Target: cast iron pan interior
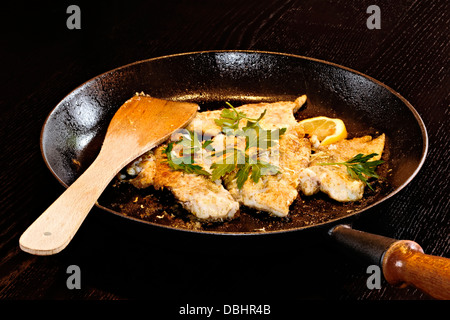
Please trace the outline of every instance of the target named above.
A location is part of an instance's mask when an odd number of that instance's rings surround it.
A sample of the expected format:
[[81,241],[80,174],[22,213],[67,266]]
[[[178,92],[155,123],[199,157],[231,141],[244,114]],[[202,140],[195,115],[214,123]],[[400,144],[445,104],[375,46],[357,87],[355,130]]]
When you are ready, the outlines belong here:
[[307,94],[307,105],[296,114],[297,119],[321,115],[343,119],[351,137],[367,134],[376,135],[384,132],[387,137],[386,151],[383,158],[387,162],[379,168],[383,180],[375,185],[375,192],[367,191],[363,201],[345,204],[335,202],[322,195],[300,198],[292,205],[290,217],[286,219],[273,218],[264,213],[243,209],[239,219],[226,223],[204,224],[198,223],[175,201],[169,191],[137,190],[128,185],[112,182],[97,203],[99,207],[115,214],[141,222],[164,227],[205,233],[226,234],[264,234],[298,230],[330,224],[361,213],[393,195],[409,183],[421,167],[427,151],[427,135],[423,122],[412,106],[396,92],[374,79],[339,65],[304,57],[266,52],[242,51],[208,51],[167,56],[138,62],[109,71],[86,82],[66,96],[54,109],[48,117],[42,130],[41,141],[42,154],[49,169],[64,186],[70,185],[90,164],[98,153],[108,124],[116,110],[136,92],[144,92],[152,96],[165,99],[197,102],[203,110],[223,107],[226,100],[237,106],[242,103],[285,100],[293,100],[300,95]]

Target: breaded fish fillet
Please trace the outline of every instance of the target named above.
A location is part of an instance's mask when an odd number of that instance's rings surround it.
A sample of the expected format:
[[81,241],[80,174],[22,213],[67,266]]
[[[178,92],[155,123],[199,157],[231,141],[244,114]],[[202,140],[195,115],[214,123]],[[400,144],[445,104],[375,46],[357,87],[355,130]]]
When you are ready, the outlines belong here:
[[241,189],[238,189],[236,179],[236,172],[230,173],[224,177],[224,184],[234,198],[240,203],[254,209],[265,211],[279,217],[286,217],[289,213],[289,208],[298,195],[298,186],[300,182],[300,174],[302,169],[307,167],[310,158],[311,146],[309,140],[305,138],[302,129],[293,125],[279,140],[279,158],[277,164],[280,169],[280,173],[273,175],[263,175],[256,184],[252,179],[246,180]]
[[[258,118],[266,109],[266,114],[259,123],[262,128],[266,130],[272,130],[278,128],[288,128],[297,124],[294,113],[298,111],[301,106],[303,106],[307,99],[306,95],[302,95],[294,101],[283,101],[271,103],[245,104],[236,108],[237,111],[245,113],[248,118]],[[213,111],[209,111],[199,112],[187,127],[188,130],[202,132],[204,136],[213,137],[217,135],[221,132],[221,128],[213,121],[220,118],[221,110],[215,110]],[[241,128],[245,125],[246,121],[244,119],[240,121],[239,126]]]
[[[270,130],[286,128],[287,130],[281,137],[275,147],[269,148],[268,155],[264,160],[279,167],[281,173],[274,175],[263,175],[257,183],[248,178],[241,189],[237,188],[236,171],[226,175],[223,178],[225,186],[239,203],[255,209],[266,211],[281,218],[289,215],[289,207],[297,197],[298,193],[297,189],[300,181],[300,169],[305,168],[309,162],[311,147],[308,139],[304,138],[304,133],[293,115],[306,101],[306,95],[298,97],[295,101],[283,101],[272,103],[247,104],[235,108],[239,112],[243,112],[249,118],[258,118],[265,110],[266,112],[259,124],[264,130]],[[223,144],[224,136],[221,132],[221,128],[213,121],[220,118],[221,110],[200,112],[190,124],[187,129],[200,132],[205,136],[214,136],[213,143],[215,151],[219,152],[227,147]],[[243,149],[242,139],[237,139],[234,146]],[[247,120],[241,120],[238,127],[243,128]]]
[[305,169],[301,170],[299,189],[306,195],[312,195],[320,191],[324,192],[332,199],[342,202],[355,201],[360,200],[363,196],[365,184],[360,180],[354,179],[348,174],[345,166],[339,165],[319,165],[322,163],[346,162],[358,154],[362,154],[367,155],[373,153],[377,153],[378,155],[369,160],[373,161],[380,159],[384,149],[385,141],[385,135],[383,134],[374,139],[370,136],[366,136],[347,140],[342,140],[334,144],[323,146],[319,146],[311,157],[310,165]]
[[128,181],[138,188],[144,188],[152,186],[156,189],[161,189],[166,188],[172,192],[175,197],[182,205],[187,210],[200,219],[211,221],[220,221],[233,218],[239,209],[239,203],[235,201],[229,192],[219,183],[214,182],[206,176],[194,174],[190,174],[180,171],[172,170],[166,162],[166,157],[163,151],[166,145],[162,145],[152,151],[145,154],[139,162],[132,164],[140,169],[134,169],[139,172],[135,178]]
[[[200,219],[211,220],[219,220],[232,218],[238,210],[239,203],[259,210],[263,210],[281,217],[287,216],[289,212],[289,207],[298,195],[297,189],[300,182],[300,170],[308,166],[311,150],[309,140],[304,137],[304,132],[295,119],[294,114],[306,101],[306,96],[301,96],[294,101],[284,101],[271,103],[248,104],[235,108],[240,112],[245,113],[247,118],[258,118],[266,109],[266,113],[259,124],[264,130],[271,130],[284,128],[288,129],[281,137],[278,144],[272,148],[264,160],[279,167],[281,174],[261,176],[259,183],[254,183],[251,179],[247,180],[242,189],[238,189],[232,172],[224,178],[226,189],[221,185],[222,181],[213,181],[209,178],[201,175],[191,174],[173,170],[165,163],[161,147],[157,148],[135,163],[132,169],[138,175],[129,182],[140,189],[152,185],[156,188],[168,188],[184,207]],[[187,129],[201,133],[205,136],[214,136],[212,145],[216,153],[226,148],[225,136],[221,132],[221,128],[213,121],[220,118],[221,110],[199,112]],[[210,172],[211,158],[205,157],[197,159],[196,164],[200,164],[204,170]],[[235,143],[237,148],[245,148],[245,138],[237,137]],[[246,120],[241,120],[240,124],[241,128],[246,124]],[[173,139],[177,140],[179,136],[174,135]]]

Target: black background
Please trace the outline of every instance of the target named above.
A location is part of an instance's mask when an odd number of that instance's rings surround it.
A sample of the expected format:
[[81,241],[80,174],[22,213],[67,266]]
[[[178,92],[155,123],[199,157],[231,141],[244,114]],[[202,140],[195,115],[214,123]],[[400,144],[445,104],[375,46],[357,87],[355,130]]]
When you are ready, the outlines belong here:
[[[39,134],[46,117],[56,104],[75,87],[101,73],[131,62],[174,53],[222,49],[246,49],[284,52],[317,58],[340,64],[367,74],[386,84],[401,94],[416,108],[426,124],[430,140],[429,153],[423,168],[412,182],[396,196],[358,219],[354,224],[354,228],[395,238],[414,240],[422,246],[426,253],[448,257],[450,247],[449,232],[449,134],[448,130],[449,92],[449,7],[447,1],[275,1],[168,1],[53,2],[15,3],[1,6],[1,89],[0,102],[1,146],[0,275],[0,299],[9,301],[26,300],[94,300],[135,299],[172,301],[170,312],[191,301],[210,301],[229,303],[236,301],[372,300],[430,300],[429,296],[413,288],[397,289],[384,282],[380,290],[369,290],[366,285],[367,266],[342,253],[319,234],[288,236],[267,247],[256,241],[244,245],[233,239],[227,247],[220,243],[215,250],[209,240],[182,233],[155,230],[111,215],[94,208],[70,245],[57,256],[35,257],[20,251],[18,241],[21,234],[56,198],[64,190],[47,169],[40,154]],[[82,289],[67,290],[67,267],[74,264],[80,266],[82,273]],[[67,6],[77,4],[81,9],[81,30],[70,30],[66,28]],[[381,30],[368,30],[366,7],[375,3],[381,7]]]

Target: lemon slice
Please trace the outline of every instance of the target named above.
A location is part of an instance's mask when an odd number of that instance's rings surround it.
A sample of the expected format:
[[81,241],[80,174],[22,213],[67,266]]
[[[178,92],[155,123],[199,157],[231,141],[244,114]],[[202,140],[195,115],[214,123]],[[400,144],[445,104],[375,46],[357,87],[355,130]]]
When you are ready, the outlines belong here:
[[316,136],[319,141],[321,145],[326,145],[334,143],[344,139],[347,137],[347,131],[344,122],[340,119],[334,118],[330,118],[323,116],[318,117],[310,118],[303,120],[299,122],[303,127],[306,134],[310,136]]

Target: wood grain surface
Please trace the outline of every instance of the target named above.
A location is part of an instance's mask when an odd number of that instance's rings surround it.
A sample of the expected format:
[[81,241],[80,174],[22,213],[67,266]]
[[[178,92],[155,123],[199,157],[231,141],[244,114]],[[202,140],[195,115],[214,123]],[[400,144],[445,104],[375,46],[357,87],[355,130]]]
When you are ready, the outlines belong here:
[[[0,29],[2,34],[1,55],[2,70],[0,104],[1,149],[0,274],[0,300],[58,300],[171,299],[179,302],[214,298],[226,301],[239,299],[332,300],[428,300],[433,299],[415,289],[392,287],[383,280],[381,289],[367,289],[367,266],[342,253],[320,235],[290,235],[283,239],[283,246],[278,247],[249,243],[247,252],[235,253],[242,244],[236,239],[217,243],[217,250],[206,250],[197,244],[205,240],[192,235],[146,228],[94,208],[69,246],[57,256],[35,257],[20,251],[18,244],[19,236],[63,190],[43,163],[39,146],[40,131],[48,114],[65,95],[82,83],[101,73],[131,62],[167,54],[216,49],[254,49],[296,54],[327,60],[366,73],[396,90],[416,108],[426,124],[430,141],[428,157],[422,169],[410,184],[393,198],[363,215],[354,224],[355,228],[393,238],[413,240],[428,254],[449,257],[450,248],[449,207],[449,53],[449,1],[421,1],[417,0],[385,1],[304,0],[214,1],[110,1],[106,3],[78,2],[81,9],[81,30],[68,30],[66,26],[68,0],[50,4],[8,4],[3,7]],[[377,3],[381,10],[381,30],[368,30],[366,8]],[[78,265],[82,272],[80,289],[68,290],[66,283],[69,265]]]

